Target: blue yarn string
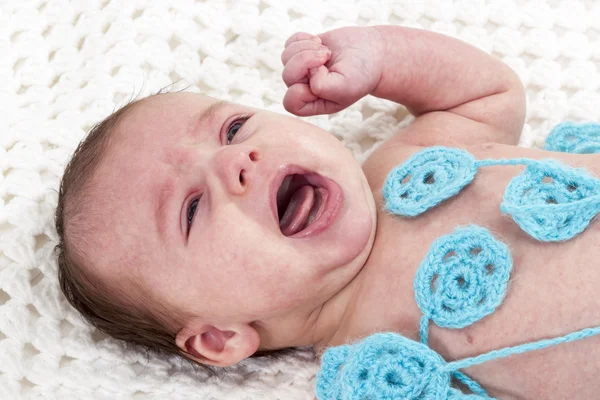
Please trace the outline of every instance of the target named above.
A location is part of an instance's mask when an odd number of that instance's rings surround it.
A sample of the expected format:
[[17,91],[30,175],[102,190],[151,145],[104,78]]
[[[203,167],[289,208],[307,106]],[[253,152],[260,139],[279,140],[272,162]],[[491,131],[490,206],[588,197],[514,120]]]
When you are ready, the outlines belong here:
[[[539,210],[539,205],[529,205],[517,206],[509,204],[503,203],[501,206],[501,211],[504,213],[510,213],[517,209],[523,212],[533,212]],[[578,200],[576,204],[578,208],[581,208],[589,206],[595,206],[600,212],[600,195],[596,195],[582,200]],[[565,203],[567,204],[552,204],[552,211],[555,213],[569,211],[573,208],[573,204]]]
[[420,323],[420,342],[426,345],[428,345],[428,341],[429,323],[429,318],[425,315],[424,314],[421,318]]
[[485,389],[478,383],[462,372],[460,371],[453,371],[453,376],[466,386],[468,387],[470,391],[480,396],[487,398],[489,397]]
[[454,371],[476,365],[481,364],[485,362],[531,351],[543,349],[561,344],[576,341],[600,334],[600,327],[588,328],[559,337],[551,339],[546,339],[506,348],[491,351],[478,356],[473,357],[448,363],[444,366],[444,370],[449,371]]
[[544,149],[551,151],[564,152],[578,154],[600,153],[600,124],[592,122],[575,123],[575,122],[568,121],[559,124],[552,129],[547,138]]
[[449,392],[448,394],[448,398],[444,400],[484,400],[493,399],[487,396],[488,395],[482,396],[474,394],[465,394],[460,391],[460,390],[452,388]]
[[475,165],[477,168],[482,167],[490,166],[513,165],[523,165],[527,166],[539,164],[539,161],[533,159],[523,158],[516,158],[514,159],[489,159],[479,160],[475,161]]
[[[586,329],[553,339],[548,339],[493,351],[474,357],[448,363],[437,353],[425,345],[393,333],[381,333],[372,335],[355,344],[333,347],[327,350],[322,358],[322,367],[317,376],[316,395],[321,400],[363,400],[367,398],[374,400],[402,399],[413,400],[431,399],[442,400],[482,400],[490,398],[481,386],[459,370],[497,359],[583,339],[600,334],[600,327]],[[450,374],[467,385],[474,394],[463,394],[451,386]]]

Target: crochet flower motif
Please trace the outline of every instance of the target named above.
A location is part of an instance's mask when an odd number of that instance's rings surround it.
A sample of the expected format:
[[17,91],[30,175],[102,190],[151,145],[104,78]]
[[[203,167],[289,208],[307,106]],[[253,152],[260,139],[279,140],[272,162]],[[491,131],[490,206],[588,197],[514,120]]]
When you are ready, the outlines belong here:
[[555,126],[549,134],[545,143],[545,150],[581,154],[600,153],[600,124],[596,123],[584,123],[564,122]]
[[357,344],[331,348],[326,351],[322,360],[323,365],[317,377],[316,395],[320,400],[405,399],[446,399],[450,384],[450,374],[437,372],[445,362],[440,356],[426,346],[393,333],[383,333],[370,336]]
[[551,160],[546,160],[530,164],[523,174],[512,179],[505,192],[501,208],[502,212],[510,214],[521,229],[537,240],[547,242],[568,240],[584,231],[591,221],[600,210],[600,180],[590,175],[584,170],[567,167]]
[[[453,233],[439,238],[434,242],[416,274],[414,285],[416,301],[424,316],[440,327],[455,328],[463,328],[492,313],[503,301],[512,268],[512,261],[508,247],[503,243],[495,239],[486,229],[474,225],[456,229]],[[426,337],[426,332],[422,332],[422,337]]]
[[524,173],[512,179],[505,192],[501,209],[503,213],[510,214],[521,229],[539,241],[560,241],[569,240],[586,229],[592,219],[600,210],[600,181],[583,170],[564,166],[552,160],[538,160],[525,158],[496,160],[492,159],[476,160],[466,151],[442,147],[432,147],[417,153],[404,163],[390,172],[383,187],[386,211],[406,217],[415,217],[457,194],[473,180],[479,168],[483,167],[505,165],[523,165],[527,167]]
[[458,149],[452,149],[441,147],[432,147],[417,153],[403,164],[393,169],[389,174],[383,188],[383,195],[386,202],[386,211],[399,215],[413,217],[422,213],[457,194],[472,181],[477,170],[474,159],[468,152]]
[[433,400],[476,400],[485,398],[477,395],[465,395],[450,386],[451,373],[445,369],[447,365],[441,356],[426,346],[394,333],[380,333],[368,337],[356,344],[329,348],[322,357],[322,367],[317,376],[316,395],[319,400],[384,400],[393,399],[418,400],[422,399]]

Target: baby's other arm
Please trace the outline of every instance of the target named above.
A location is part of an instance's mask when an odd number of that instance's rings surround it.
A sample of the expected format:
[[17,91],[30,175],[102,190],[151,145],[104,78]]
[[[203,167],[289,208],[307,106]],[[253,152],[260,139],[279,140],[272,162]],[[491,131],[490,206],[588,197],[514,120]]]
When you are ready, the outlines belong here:
[[417,118],[403,133],[392,138],[390,144],[396,142],[427,146],[434,145],[463,145],[477,143],[494,142],[514,145],[518,143],[525,116],[525,104],[524,89],[517,75],[501,61],[470,45],[447,36],[423,30],[394,26],[377,26],[373,27],[349,27],[337,29],[317,35],[298,33],[287,40],[282,56],[284,66],[283,79],[288,88],[283,104],[289,112],[302,116],[333,113],[342,110],[368,94],[394,101],[406,106]]
[[429,146],[439,144],[465,144],[493,142],[517,145],[525,119],[525,103],[524,88],[515,72],[498,59],[468,44],[441,34],[415,29],[393,26],[378,26],[384,46],[386,59],[379,82],[372,95],[404,104],[417,118],[404,135],[412,143]]

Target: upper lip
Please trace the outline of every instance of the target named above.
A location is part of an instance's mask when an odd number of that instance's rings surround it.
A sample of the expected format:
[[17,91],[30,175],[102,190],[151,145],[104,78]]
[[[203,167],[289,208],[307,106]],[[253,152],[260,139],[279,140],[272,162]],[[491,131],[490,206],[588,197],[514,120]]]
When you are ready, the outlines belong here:
[[304,174],[313,173],[297,165],[285,165],[280,167],[275,176],[271,182],[269,190],[269,196],[270,205],[273,217],[275,222],[279,229],[279,220],[277,200],[277,195],[278,191],[284,180],[287,176],[297,174]]

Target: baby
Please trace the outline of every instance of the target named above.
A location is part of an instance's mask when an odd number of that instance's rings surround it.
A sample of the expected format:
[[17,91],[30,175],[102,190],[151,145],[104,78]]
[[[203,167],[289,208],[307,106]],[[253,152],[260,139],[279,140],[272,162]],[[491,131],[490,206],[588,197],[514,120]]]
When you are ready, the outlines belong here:
[[[573,241],[549,244],[534,240],[499,211],[504,188],[523,166],[486,167],[461,194],[416,218],[403,218],[385,213],[381,189],[390,170],[424,148],[438,145],[465,149],[477,159],[526,157],[533,159],[552,158],[600,177],[600,155],[571,155],[517,147],[525,116],[524,90],[516,74],[500,61],[460,41],[431,32],[391,26],[341,28],[317,36],[299,32],[286,41],[282,55],[286,110],[300,116],[336,113],[369,94],[405,105],[416,117],[413,123],[377,149],[361,167],[339,141],[319,128],[297,119],[190,93],[161,94],[128,105],[97,125],[77,150],[62,179],[56,225],[62,241],[59,246],[59,280],[66,297],[93,325],[116,338],[177,354],[206,365],[226,367],[257,354],[290,347],[312,345],[317,352],[382,331],[393,331],[418,341],[420,311],[414,298],[413,279],[432,242],[462,225],[475,224],[485,227],[509,247],[514,264],[509,293],[496,312],[468,328],[451,330],[430,326],[429,345],[448,361],[476,355],[495,349],[564,334],[600,324],[600,274],[595,266],[600,255],[599,227],[593,224]],[[600,337],[593,338],[474,366],[464,371],[496,398],[509,399],[592,399],[600,390]]]

